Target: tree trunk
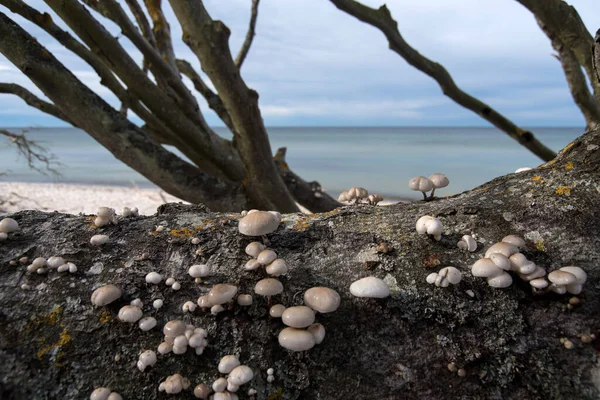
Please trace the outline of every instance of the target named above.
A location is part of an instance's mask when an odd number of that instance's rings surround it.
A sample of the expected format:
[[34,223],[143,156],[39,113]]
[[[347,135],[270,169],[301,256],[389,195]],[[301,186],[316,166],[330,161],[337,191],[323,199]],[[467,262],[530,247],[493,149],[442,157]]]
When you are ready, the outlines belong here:
[[[270,299],[270,304],[300,305],[303,292],[314,285],[334,288],[342,297],[338,311],[315,316],[328,332],[323,343],[304,353],[292,353],[279,346],[276,335],[284,328],[281,320],[269,317],[267,299],[255,295],[252,307],[233,306],[216,317],[200,309],[184,315],[181,304],[205,294],[216,283],[238,284],[240,293],[253,293],[254,284],[265,275],[263,270],[246,271],[241,267],[249,258],[243,250],[252,239],[238,233],[239,214],[213,214],[201,206],[163,205],[155,216],[123,219],[117,225],[95,229],[90,217],[26,211],[13,215],[22,229],[0,244],[0,360],[0,396],[4,399],[87,398],[95,387],[104,386],[121,393],[124,399],[162,399],[157,386],[169,375],[180,373],[191,380],[193,386],[202,382],[210,385],[219,375],[216,367],[222,355],[235,354],[254,371],[254,380],[240,388],[239,397],[246,400],[249,387],[258,391],[254,399],[537,399],[598,399],[600,384],[600,367],[597,356],[600,334],[600,271],[598,251],[600,243],[600,130],[591,131],[571,143],[551,162],[528,172],[506,175],[458,196],[386,207],[350,206],[319,215],[286,214],[281,227],[268,237],[272,247],[291,269],[281,279],[285,292]],[[481,278],[472,277],[468,267],[482,256],[488,247],[510,233],[526,238],[525,256],[549,271],[567,265],[578,265],[589,274],[578,305],[569,306],[569,295],[534,295],[529,285],[515,276],[512,287],[494,290]],[[208,330],[208,346],[203,354],[159,355],[157,364],[142,373],[134,367],[141,350],[155,349],[162,340],[162,325],[174,318]],[[10,260],[60,255],[79,266],[76,274],[60,277],[55,270],[46,275],[25,274],[25,265],[9,265]],[[391,297],[384,299],[353,298],[348,289],[352,281],[370,274],[384,279],[391,288]],[[137,297],[144,301],[144,315],[156,317],[159,326],[147,332],[116,319],[119,308]],[[463,272],[463,280],[456,286],[440,288],[426,284],[426,275],[450,264]],[[439,243],[415,232],[415,222],[421,215],[434,215],[444,223],[444,235]],[[123,290],[123,297],[108,306],[93,308],[89,300],[93,289],[112,282]],[[177,292],[163,284],[149,286],[143,278],[152,270],[178,280],[183,287]],[[214,274],[199,285],[187,274],[187,267],[198,262],[210,265]],[[475,253],[464,252],[455,245],[462,235],[477,233],[478,247]],[[89,245],[91,235],[109,234],[109,243],[99,248]],[[448,370],[448,362],[465,370],[463,378]],[[378,254],[375,248],[384,241],[394,250]],[[151,305],[154,299],[164,299],[164,307],[157,311]],[[275,368],[275,381],[268,384],[266,369]],[[569,351],[559,340],[568,338],[575,346]],[[583,343],[580,336],[596,334],[592,343]],[[158,224],[167,225],[163,232],[154,232]],[[199,245],[192,245],[191,236],[199,238]]]

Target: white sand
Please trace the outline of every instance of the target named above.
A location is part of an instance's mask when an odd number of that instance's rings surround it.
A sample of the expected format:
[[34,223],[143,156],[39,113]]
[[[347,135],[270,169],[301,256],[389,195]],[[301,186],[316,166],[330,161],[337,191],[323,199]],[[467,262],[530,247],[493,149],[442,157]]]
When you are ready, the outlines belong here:
[[45,211],[57,211],[65,213],[77,214],[79,213],[92,214],[96,212],[98,207],[105,206],[113,208],[118,212],[124,207],[137,207],[142,215],[153,215],[159,206],[167,202],[180,202],[183,201],[159,189],[147,189],[110,186],[63,184],[0,182],[0,212],[11,213],[23,210],[34,209]]

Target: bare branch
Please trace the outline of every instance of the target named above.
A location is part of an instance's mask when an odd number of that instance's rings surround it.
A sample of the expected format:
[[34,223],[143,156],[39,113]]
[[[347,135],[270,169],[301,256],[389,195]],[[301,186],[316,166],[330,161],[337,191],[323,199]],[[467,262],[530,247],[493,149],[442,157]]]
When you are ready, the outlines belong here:
[[575,8],[562,0],[516,0],[521,4],[531,11],[534,15],[544,26],[546,31],[550,32],[568,48],[572,51],[577,60],[585,70],[589,80],[594,90],[594,95],[598,103],[600,103],[600,83],[595,77],[592,52],[591,50],[594,40]]
[[155,48],[157,48],[157,44],[151,27],[142,8],[136,0],[126,0],[127,5],[136,19],[137,23],[140,28],[145,39]]
[[23,99],[28,105],[62,120],[72,125],[74,125],[65,114],[60,111],[55,105],[40,99],[32,93],[20,85],[9,83],[0,83],[0,93],[9,94],[13,94]]
[[212,19],[204,7],[202,1],[184,0],[170,0],[171,5],[182,27],[184,41],[198,57],[204,71],[212,81],[234,125],[234,142],[244,166],[248,196],[257,208],[279,210],[283,212],[297,212],[297,207],[282,181],[272,160],[272,153],[267,133],[258,104],[258,94],[246,86],[232,57],[228,42],[230,33],[229,29],[220,21]]
[[175,62],[176,58],[173,47],[170,31],[170,27],[161,7],[162,0],[144,0],[147,9],[153,22],[153,30],[157,43],[157,47],[162,57],[176,70]]
[[[39,144],[35,141],[27,139],[25,135],[26,131],[25,129],[21,134],[15,134],[3,129],[0,129],[0,135],[2,135],[9,138],[11,144],[16,146],[18,153],[25,158],[29,167],[30,168],[44,175],[50,174],[52,175],[61,176],[56,167],[61,166],[53,154],[49,153],[47,149]],[[43,167],[39,167],[37,163],[43,163]]]
[[210,107],[233,133],[234,127],[230,117],[222,102],[221,98],[209,88],[198,73],[194,69],[189,62],[185,60],[177,59],[176,64],[180,72],[188,77],[193,83],[195,88],[205,99]]
[[31,36],[4,14],[0,12],[0,52],[4,55],[27,76],[62,110],[68,111],[70,119],[106,148],[116,157],[174,196],[193,202],[206,202],[213,209],[239,209],[246,206],[241,185],[212,176],[184,161],[152,140],[145,133],[125,119],[114,109],[82,83],[51,54]]
[[600,105],[590,91],[585,76],[577,59],[572,51],[555,35],[553,31],[548,29],[541,20],[536,18],[540,27],[550,39],[553,47],[557,52],[556,58],[558,59],[562,67],[573,98],[581,111],[586,121],[586,125],[588,129],[595,129],[600,123]]
[[274,159],[275,164],[285,184],[297,202],[309,210],[314,213],[330,211],[343,205],[322,191],[321,185],[317,181],[307,182],[290,169],[286,161],[286,148],[283,147],[278,149]]
[[235,64],[240,70],[248,53],[255,35],[255,28],[257,20],[258,12],[259,0],[252,0],[251,16],[248,31],[246,35],[245,40],[235,60]]
[[593,53],[593,64],[596,76],[596,80],[599,84],[600,82],[600,28],[596,33],[594,40],[594,46],[592,47]]
[[409,64],[435,79],[442,89],[443,93],[462,106],[478,114],[535,154],[543,160],[548,161],[555,157],[556,153],[538,141],[532,133],[519,127],[485,103],[461,90],[456,84],[446,69],[440,64],[425,57],[407,43],[399,32],[397,22],[393,19],[385,4],[378,9],[374,9],[352,0],[330,0],[336,7],[362,21],[379,29],[388,39],[390,48],[406,60]]

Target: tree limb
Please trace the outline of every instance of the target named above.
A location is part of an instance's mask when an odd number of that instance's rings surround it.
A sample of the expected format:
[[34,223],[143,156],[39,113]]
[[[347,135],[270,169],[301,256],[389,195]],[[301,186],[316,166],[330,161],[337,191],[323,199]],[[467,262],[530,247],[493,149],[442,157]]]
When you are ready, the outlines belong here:
[[188,77],[192,82],[195,88],[205,99],[210,107],[233,133],[234,127],[230,117],[220,97],[210,89],[202,79],[202,78],[194,69],[188,61],[180,59],[176,59],[176,64],[180,72]]
[[[25,158],[29,167],[30,168],[42,174],[46,175],[49,173],[55,176],[60,176],[60,174],[55,167],[61,164],[57,162],[57,161],[53,154],[49,154],[47,149],[39,144],[35,141],[27,139],[24,131],[20,134],[14,134],[4,129],[0,129],[0,134],[8,138],[12,144],[16,146],[19,154]],[[36,165],[36,161],[41,163],[45,166],[41,168]]]
[[124,118],[120,114],[83,84],[50,53],[31,36],[4,14],[0,12],[0,51],[39,87],[54,103],[57,107],[68,112],[68,117],[110,151],[116,157],[174,196],[193,202],[203,202],[215,209],[232,210],[241,209],[247,206],[241,185],[217,178],[206,173],[186,162],[153,141],[143,132]]
[[275,209],[285,212],[297,211],[297,207],[282,181],[272,160],[272,153],[267,133],[258,104],[258,94],[246,86],[232,58],[228,42],[230,31],[221,21],[212,20],[201,1],[183,0],[171,0],[171,5],[182,27],[184,41],[198,57],[203,69],[213,83],[235,127],[234,136],[235,144],[245,169],[246,189],[249,197],[256,208],[271,210]]
[[0,83],[0,93],[16,95],[25,101],[28,105],[37,109],[45,113],[53,116],[75,126],[75,124],[69,120],[69,118],[53,104],[42,100],[20,85],[9,83]]
[[388,39],[390,48],[406,60],[409,64],[435,79],[442,89],[444,94],[462,106],[474,112],[504,132],[542,159],[548,161],[555,157],[556,153],[544,145],[530,132],[519,127],[485,103],[461,90],[455,83],[449,73],[442,65],[427,58],[422,55],[408,44],[401,35],[396,22],[385,5],[378,9],[374,9],[352,0],[330,0],[337,8],[374,27],[378,28]]
[[235,64],[240,70],[248,53],[255,35],[255,30],[258,13],[259,0],[252,0],[251,16],[248,30],[243,44],[235,60]]
[[320,184],[315,181],[311,182],[307,182],[291,170],[285,160],[287,148],[283,147],[278,149],[274,158],[275,164],[278,169],[279,173],[290,192],[297,202],[309,210],[314,213],[325,212],[332,210],[343,205],[331,197],[325,192],[323,192]]
[[595,77],[593,63],[593,58],[591,50],[594,40],[575,8],[562,0],[516,0],[533,13],[536,18],[544,25],[546,30],[550,32],[563,43],[566,47],[572,51],[578,61],[584,68],[594,91],[594,95],[598,103],[600,103],[600,83]]
[[546,34],[551,41],[553,47],[557,52],[556,58],[558,59],[562,67],[573,98],[581,111],[586,121],[587,129],[595,129],[600,123],[600,105],[589,90],[587,81],[580,64],[572,51],[555,35],[553,31],[548,29],[540,19],[536,18],[540,27]]
[[162,0],[144,0],[146,7],[153,22],[153,30],[157,43],[157,47],[163,59],[173,67],[173,69],[177,70],[175,63],[176,58],[173,47],[170,31],[170,27],[161,7]]
[[594,40],[594,44],[592,48],[593,56],[593,63],[596,77],[595,78],[598,83],[600,83],[600,28],[596,33]]
[[143,35],[146,40],[152,47],[157,48],[157,43],[154,36],[152,29],[145,15],[143,10],[137,1],[138,0],[125,0],[135,18],[137,23],[141,30]]

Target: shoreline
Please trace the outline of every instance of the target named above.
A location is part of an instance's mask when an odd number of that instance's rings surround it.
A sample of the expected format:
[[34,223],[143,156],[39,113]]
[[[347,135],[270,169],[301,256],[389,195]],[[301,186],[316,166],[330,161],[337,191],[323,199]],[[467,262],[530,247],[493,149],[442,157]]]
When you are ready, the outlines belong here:
[[[141,215],[154,215],[159,206],[165,203],[177,202],[188,203],[165,192],[159,188],[130,187],[119,185],[109,185],[66,183],[0,182],[0,215],[13,213],[24,210],[38,210],[48,212],[57,211],[70,214],[94,214],[99,207],[106,206],[114,209],[118,212],[124,207],[137,207]],[[413,201],[413,199],[392,196],[388,197],[378,204],[382,206]],[[300,207],[302,211],[306,213],[306,209]]]

